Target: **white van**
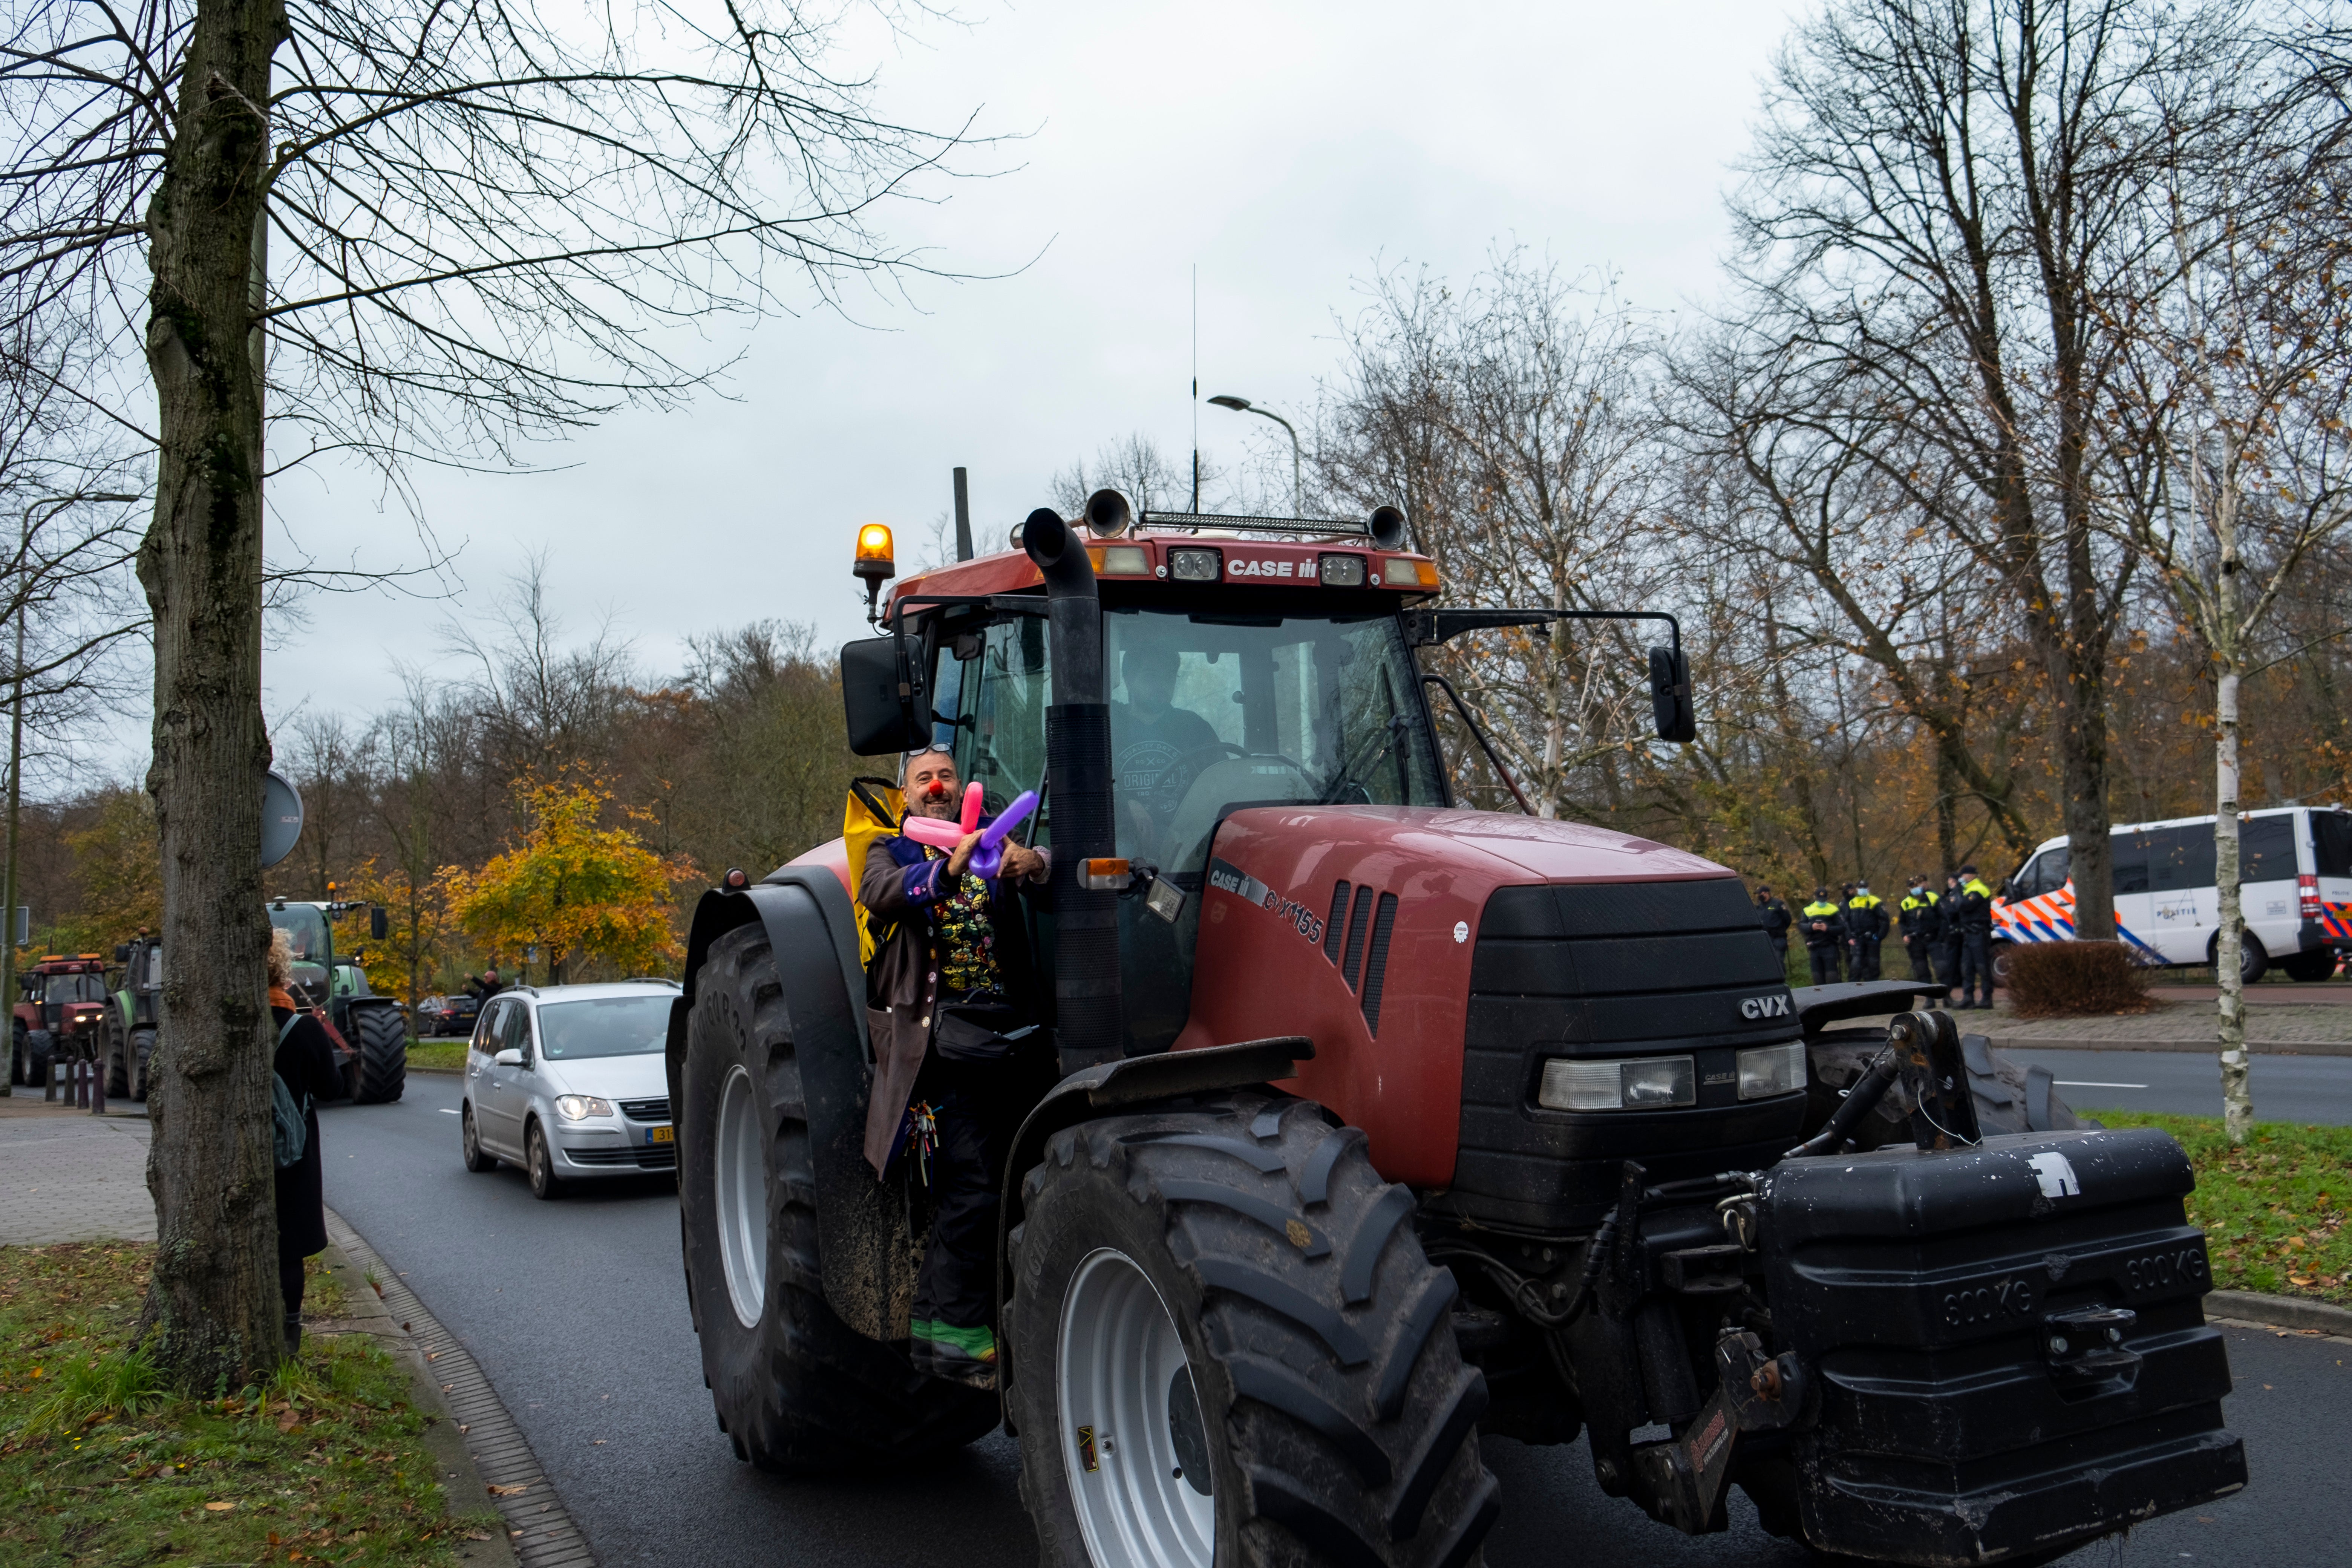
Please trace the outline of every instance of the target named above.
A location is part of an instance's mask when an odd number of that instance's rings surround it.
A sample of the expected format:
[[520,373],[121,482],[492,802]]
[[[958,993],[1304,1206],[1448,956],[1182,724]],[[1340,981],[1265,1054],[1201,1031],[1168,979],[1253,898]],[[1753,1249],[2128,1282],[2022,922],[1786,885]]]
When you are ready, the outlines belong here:
[[[2244,974],[2252,982],[2275,963],[2294,981],[2325,981],[2352,947],[2352,811],[2326,806],[2256,810],[2241,816]],[[2120,935],[2150,963],[2210,966],[2219,940],[2213,816],[2113,826],[2115,910]],[[2068,872],[2068,843],[2063,837],[2044,841],[2019,869],[1993,904],[1994,943],[2066,940],[2073,936],[2074,889]]]

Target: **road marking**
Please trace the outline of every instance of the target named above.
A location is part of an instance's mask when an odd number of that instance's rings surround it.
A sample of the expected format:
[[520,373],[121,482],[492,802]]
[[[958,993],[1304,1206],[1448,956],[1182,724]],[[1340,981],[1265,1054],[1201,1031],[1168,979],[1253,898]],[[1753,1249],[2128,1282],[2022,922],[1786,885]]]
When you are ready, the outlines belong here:
[[[2058,1087],[2084,1087],[2133,1089],[2147,1089],[2149,1085],[2137,1083],[2105,1082],[2084,1080],[2053,1080],[2053,1084]],[[445,1111],[453,1114],[457,1112]]]
[[[456,1115],[460,1113],[457,1110],[450,1108],[438,1108],[439,1113]],[[2100,1086],[2104,1087],[2145,1087],[2143,1086]]]

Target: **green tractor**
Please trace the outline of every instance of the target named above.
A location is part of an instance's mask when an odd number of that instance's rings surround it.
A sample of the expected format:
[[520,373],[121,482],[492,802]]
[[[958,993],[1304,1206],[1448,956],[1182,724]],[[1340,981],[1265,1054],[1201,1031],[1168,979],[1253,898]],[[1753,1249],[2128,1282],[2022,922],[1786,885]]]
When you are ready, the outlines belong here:
[[113,954],[119,976],[107,1025],[107,1095],[143,1102],[148,1097],[150,1063],[158,1037],[163,976],[162,939],[143,932],[127,943],[118,944]]
[[272,926],[290,932],[294,952],[293,977],[296,994],[329,1028],[349,1097],[354,1103],[380,1103],[398,1100],[404,1092],[408,1026],[399,1002],[373,994],[358,952],[336,952],[333,924],[343,916],[362,910],[368,910],[370,939],[382,941],[388,932],[387,912],[380,906],[353,902],[307,902],[279,899],[267,906]]

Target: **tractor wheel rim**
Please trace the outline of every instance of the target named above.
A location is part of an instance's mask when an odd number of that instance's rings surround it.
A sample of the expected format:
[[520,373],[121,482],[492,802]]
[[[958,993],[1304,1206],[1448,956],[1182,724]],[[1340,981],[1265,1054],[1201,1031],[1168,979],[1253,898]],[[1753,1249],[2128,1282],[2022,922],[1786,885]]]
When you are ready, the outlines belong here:
[[747,1068],[739,1065],[732,1069],[721,1089],[713,1148],[715,1208],[723,1270],[732,1310],[745,1329],[757,1328],[764,1307],[768,1249],[765,1162],[761,1152],[754,1087]]
[[1214,1557],[1214,1504],[1206,1457],[1206,1438],[1183,1342],[1173,1318],[1150,1279],[1128,1255],[1106,1247],[1082,1259],[1065,1296],[1057,1339],[1057,1394],[1061,1443],[1071,1497],[1092,1562],[1098,1568],[1209,1568]]

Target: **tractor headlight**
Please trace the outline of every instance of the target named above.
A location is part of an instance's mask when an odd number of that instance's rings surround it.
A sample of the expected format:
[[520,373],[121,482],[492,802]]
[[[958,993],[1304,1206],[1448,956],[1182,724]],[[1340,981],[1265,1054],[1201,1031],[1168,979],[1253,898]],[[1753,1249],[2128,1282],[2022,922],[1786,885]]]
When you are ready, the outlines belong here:
[[1611,1110],[1623,1109],[1667,1109],[1695,1105],[1696,1082],[1694,1058],[1679,1056],[1603,1061],[1555,1058],[1545,1063],[1538,1094],[1539,1106],[1562,1110]]
[[578,1121],[613,1115],[612,1104],[603,1098],[572,1094],[556,1097],[554,1105],[559,1116],[566,1121]]
[[1171,575],[1174,580],[1185,582],[1215,582],[1222,574],[1222,556],[1218,549],[1181,547],[1169,549],[1168,555]]
[[1366,582],[1365,560],[1362,556],[1352,554],[1325,554],[1319,557],[1318,579],[1325,586],[1340,587],[1361,587]]
[[1762,1099],[1793,1092],[1806,1087],[1808,1080],[1805,1049],[1802,1041],[1741,1050],[1737,1057],[1738,1096],[1741,1100]]

